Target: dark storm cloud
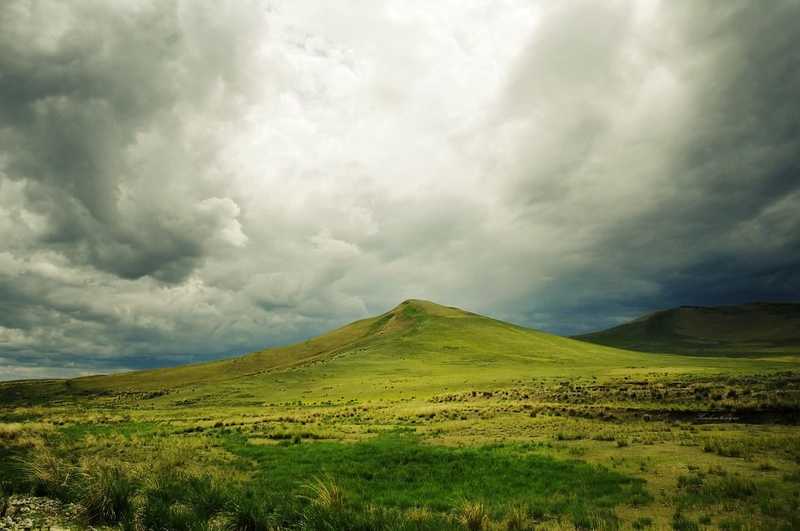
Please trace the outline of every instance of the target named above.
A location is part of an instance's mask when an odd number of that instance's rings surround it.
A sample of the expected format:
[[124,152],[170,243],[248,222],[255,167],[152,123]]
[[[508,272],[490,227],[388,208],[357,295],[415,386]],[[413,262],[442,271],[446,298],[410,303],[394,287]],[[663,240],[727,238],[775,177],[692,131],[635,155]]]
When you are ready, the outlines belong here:
[[799,2],[527,2],[370,2],[346,9],[318,2],[198,1],[125,2],[12,0],[0,4],[0,315],[0,379],[168,365],[241,352],[307,337],[344,322],[383,311],[407,297],[423,297],[557,332],[580,333],[666,306],[800,298],[800,105]]
[[[185,178],[182,174],[170,174],[169,157],[182,156],[180,143],[161,153],[149,153],[161,163],[148,167],[133,155],[145,134],[176,128],[176,106],[199,103],[186,81],[225,75],[212,62],[202,64],[208,71],[195,71],[193,78],[182,75],[188,61],[179,26],[177,4],[167,1],[145,5],[121,7],[102,2],[74,2],[69,7],[43,2],[6,2],[0,10],[0,73],[0,140],[5,158],[2,170],[7,178],[24,182],[27,208],[43,217],[46,225],[36,244],[57,249],[73,260],[132,280],[149,274],[166,282],[179,282],[192,272],[206,253],[206,239],[218,228],[217,212],[196,212],[179,203],[168,217],[153,206],[172,180]],[[131,199],[127,195],[139,188],[154,188]],[[192,171],[190,162],[179,170]]]
[[[800,37],[794,23],[800,15],[800,2],[777,2],[767,5],[751,2],[678,2],[662,4],[655,30],[643,37],[627,10],[612,6],[571,4],[550,17],[549,31],[540,33],[521,64],[509,98],[511,114],[541,113],[540,107],[561,100],[566,105],[544,110],[547,137],[542,144],[536,136],[529,138],[535,154],[541,146],[558,148],[523,166],[515,188],[516,200],[526,204],[526,216],[538,223],[563,223],[575,229],[568,239],[588,233],[592,241],[579,243],[585,261],[575,264],[576,274],[564,270],[559,284],[544,290],[525,315],[540,315],[540,322],[556,330],[568,332],[608,325],[607,314],[628,318],[646,310],[683,303],[710,304],[762,299],[799,299],[800,295],[795,266],[800,258],[800,99],[800,54],[796,53]],[[678,93],[668,113],[647,115],[629,137],[618,133],[637,112],[638,102],[648,99],[648,84],[660,76],[667,80],[661,96],[648,103],[654,109]],[[592,316],[565,323],[562,312]],[[623,140],[626,144],[618,157],[607,156]],[[645,61],[631,57],[636,52],[648,55]],[[585,56],[586,63],[574,59],[576,54]]]
[[[754,2],[677,6],[675,18],[685,25],[681,35],[681,51],[687,55],[681,73],[694,81],[692,112],[670,166],[674,178],[675,193],[664,198],[656,209],[630,221],[632,226],[605,242],[612,249],[629,249],[628,256],[687,255],[687,264],[678,269],[656,269],[664,287],[664,302],[708,304],[762,299],[800,299],[796,265],[800,262],[800,159],[800,98],[800,56],[797,52],[798,33],[793,22],[800,14],[800,2],[777,2],[766,7]],[[649,234],[640,245],[626,246],[625,242],[637,241],[636,232]]]

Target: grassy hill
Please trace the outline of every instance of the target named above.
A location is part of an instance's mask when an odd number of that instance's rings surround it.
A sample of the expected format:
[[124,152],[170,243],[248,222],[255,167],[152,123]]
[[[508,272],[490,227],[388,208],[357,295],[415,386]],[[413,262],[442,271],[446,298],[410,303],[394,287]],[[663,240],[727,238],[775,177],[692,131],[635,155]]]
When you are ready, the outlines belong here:
[[580,340],[613,347],[648,352],[665,352],[692,355],[715,356],[788,356],[800,354],[800,303],[754,303],[750,304],[711,307],[687,306],[654,312],[627,323],[605,330],[575,337]]
[[24,385],[0,385],[0,396],[6,400],[35,397],[43,401],[61,395],[140,393],[158,398],[161,392],[174,402],[179,396],[186,403],[232,403],[308,399],[359,399],[429,395],[446,390],[472,389],[476,386],[508,385],[526,378],[544,377],[636,374],[658,369],[673,372],[749,369],[744,359],[738,364],[712,359],[645,354],[562,337],[507,323],[455,308],[420,300],[407,300],[384,314],[352,323],[315,338],[292,345],[254,352],[237,358],[170,368],[60,380],[43,381]]
[[352,323],[312,339],[291,345],[254,352],[237,358],[170,368],[78,378],[66,383],[71,389],[85,391],[148,391],[225,383],[272,380],[274,374],[307,375],[312,381],[316,372],[328,378],[357,376],[361,379],[407,375],[421,377],[435,385],[444,373],[466,375],[493,374],[495,378],[510,371],[554,370],[595,365],[618,366],[642,361],[640,354],[584,343],[495,320],[459,309],[421,300],[407,300],[384,314]]

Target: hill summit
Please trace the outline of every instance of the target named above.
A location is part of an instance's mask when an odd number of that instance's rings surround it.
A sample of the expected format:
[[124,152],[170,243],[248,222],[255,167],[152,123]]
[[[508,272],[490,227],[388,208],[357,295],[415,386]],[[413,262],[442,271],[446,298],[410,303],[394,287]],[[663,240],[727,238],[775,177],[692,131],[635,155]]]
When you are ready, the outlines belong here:
[[70,381],[73,387],[88,390],[149,390],[215,383],[232,380],[262,379],[276,373],[323,365],[337,369],[346,369],[365,378],[395,373],[429,375],[437,371],[462,372],[492,368],[496,370],[518,370],[520,365],[535,365],[540,368],[569,365],[610,364],[638,359],[640,355],[565,338],[489,318],[457,308],[419,299],[408,299],[381,315],[357,321],[314,338],[287,346],[264,349],[236,358],[170,368],[82,378]]

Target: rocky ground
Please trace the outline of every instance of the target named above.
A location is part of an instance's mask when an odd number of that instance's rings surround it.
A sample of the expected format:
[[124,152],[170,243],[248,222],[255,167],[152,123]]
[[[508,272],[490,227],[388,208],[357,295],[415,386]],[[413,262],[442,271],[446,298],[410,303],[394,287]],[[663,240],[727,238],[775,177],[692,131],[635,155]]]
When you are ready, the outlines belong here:
[[63,531],[76,528],[69,522],[75,520],[77,508],[72,504],[65,505],[58,501],[49,498],[14,495],[0,501],[0,531],[42,530]]

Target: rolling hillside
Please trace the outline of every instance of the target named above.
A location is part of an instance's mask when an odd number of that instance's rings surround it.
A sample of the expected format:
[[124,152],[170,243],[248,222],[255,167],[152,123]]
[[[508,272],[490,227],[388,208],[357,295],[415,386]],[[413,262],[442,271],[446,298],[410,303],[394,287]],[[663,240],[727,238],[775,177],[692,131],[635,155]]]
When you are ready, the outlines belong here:
[[716,356],[775,356],[800,354],[800,303],[753,303],[738,305],[709,307],[687,306],[654,312],[627,323],[605,330],[575,337],[583,341],[620,348],[648,352],[664,352],[691,355]]
[[459,309],[421,300],[407,300],[382,315],[357,321],[312,339],[291,345],[258,351],[233,359],[137,372],[79,378],[70,381],[71,387],[84,390],[103,389],[147,390],[248,379],[269,373],[325,364],[336,366],[356,362],[381,367],[409,370],[417,363],[425,363],[429,370],[441,365],[469,368],[524,363],[548,366],[627,363],[642,357],[638,354],[588,344],[495,320]]
[[701,371],[746,369],[748,362],[723,359],[647,354],[566,338],[503,322],[455,308],[420,300],[407,300],[384,314],[355,322],[304,342],[255,352],[236,358],[177,367],[63,380],[52,380],[17,384],[0,384],[0,398],[6,400],[50,401],[85,395],[144,398],[151,404],[261,404],[273,401],[399,399],[429,396],[446,391],[513,385],[524,380],[578,376],[599,377],[645,374],[655,370],[686,373]]

